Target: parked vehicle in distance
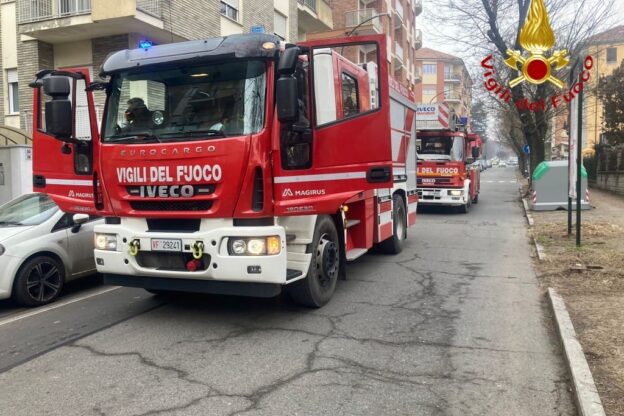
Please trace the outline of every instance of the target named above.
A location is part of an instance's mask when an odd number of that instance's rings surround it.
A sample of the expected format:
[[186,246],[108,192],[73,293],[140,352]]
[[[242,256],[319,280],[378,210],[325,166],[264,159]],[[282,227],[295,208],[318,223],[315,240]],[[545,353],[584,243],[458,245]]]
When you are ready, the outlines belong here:
[[0,299],[12,298],[18,303],[24,306],[39,306],[53,301],[59,296],[66,281],[72,280],[95,272],[95,265],[93,253],[93,230],[97,217],[91,217],[86,214],[68,214],[61,211],[51,198],[41,193],[29,193],[0,206],[0,292]]
[[486,162],[486,168],[491,168],[493,166],[492,161],[491,159],[487,159]]
[[507,167],[507,163],[505,161],[501,161],[498,163],[498,167]]

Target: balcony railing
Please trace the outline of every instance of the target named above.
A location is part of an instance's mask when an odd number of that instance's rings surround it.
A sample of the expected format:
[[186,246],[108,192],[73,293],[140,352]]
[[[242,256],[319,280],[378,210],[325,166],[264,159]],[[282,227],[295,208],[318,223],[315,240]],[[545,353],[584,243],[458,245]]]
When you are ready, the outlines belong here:
[[396,0],[396,8],[395,6],[396,13],[399,17],[402,21],[403,20],[404,14],[404,10],[400,0]]
[[454,73],[445,71],[444,76],[444,80],[447,81],[461,81],[461,74]]
[[161,6],[162,0],[137,0],[137,9],[154,16],[160,19],[162,16]]
[[315,12],[316,12],[317,9],[316,4],[316,0],[298,0],[299,4],[301,4],[309,8]]
[[403,59],[403,49],[401,45],[397,42],[395,42],[395,55],[402,63]]
[[87,14],[91,12],[91,0],[19,0],[18,15],[18,22],[21,24],[56,18],[71,16],[76,15]]
[[368,19],[371,19],[368,23],[370,23],[374,28],[376,32],[381,33],[382,31],[382,27],[380,18],[376,18],[372,19],[375,16],[379,14],[376,9],[363,9],[361,10],[357,10],[349,11],[345,12],[345,23],[346,27],[354,27],[360,24]]

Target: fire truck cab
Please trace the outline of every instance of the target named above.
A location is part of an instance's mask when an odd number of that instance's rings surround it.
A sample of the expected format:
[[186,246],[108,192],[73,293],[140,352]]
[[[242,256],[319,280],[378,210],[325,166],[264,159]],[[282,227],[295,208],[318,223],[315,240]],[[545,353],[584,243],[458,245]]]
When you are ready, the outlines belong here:
[[[101,214],[107,218],[95,231],[95,255],[97,267],[107,283],[145,288],[153,292],[178,291],[274,296],[285,287],[296,302],[318,308],[330,300],[339,277],[345,275],[346,262],[359,257],[377,244],[389,253],[399,253],[416,214],[415,104],[407,92],[389,86],[385,37],[381,35],[284,45],[275,35],[245,34],[120,51],[106,59],[99,75],[107,80],[91,82],[88,69],[41,70],[34,81],[34,189],[50,194],[65,212]],[[106,105],[100,122],[95,111],[93,90],[106,93]]]

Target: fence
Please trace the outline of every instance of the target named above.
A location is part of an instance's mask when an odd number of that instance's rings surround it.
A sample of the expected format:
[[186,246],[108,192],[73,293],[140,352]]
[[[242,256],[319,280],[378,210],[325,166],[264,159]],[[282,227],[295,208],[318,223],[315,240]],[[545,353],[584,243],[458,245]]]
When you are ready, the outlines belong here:
[[18,8],[18,20],[20,24],[34,22],[49,19],[83,14],[87,14],[91,12],[91,0],[20,0]]
[[597,151],[596,186],[599,188],[614,192],[621,195],[624,195],[624,148],[620,147],[614,148],[599,148]]

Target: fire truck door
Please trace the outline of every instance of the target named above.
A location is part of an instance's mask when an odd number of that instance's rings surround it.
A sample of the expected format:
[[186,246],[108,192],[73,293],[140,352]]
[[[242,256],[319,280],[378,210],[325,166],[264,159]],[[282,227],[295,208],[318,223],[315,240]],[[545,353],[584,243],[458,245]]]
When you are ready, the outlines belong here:
[[[310,48],[305,63],[312,63],[305,68],[307,77],[306,93],[298,98],[303,107],[307,105],[306,117],[288,127],[287,134],[307,124],[310,138],[303,146],[304,152],[298,152],[295,146],[285,147],[282,139],[280,168],[276,170],[275,189],[278,213],[290,205],[313,207],[315,211],[322,211],[317,203],[307,205],[306,198],[326,200],[331,207],[330,200],[334,197],[338,200],[348,194],[393,186],[389,106],[388,77],[384,36],[366,36],[335,40],[328,46],[328,40],[307,42],[302,45]],[[290,154],[304,154],[300,159],[302,163],[289,164]]]
[[[53,71],[40,72],[36,81],[30,84],[34,89],[34,99],[32,123],[33,151],[33,191],[48,193],[63,211],[75,213],[80,212],[95,212],[93,179],[94,165],[94,145],[99,140],[96,116],[92,94],[86,87],[90,85],[89,71],[86,67]],[[53,130],[59,116],[71,117],[71,133],[62,138],[55,136]],[[46,85],[55,84],[49,89]],[[55,82],[49,83],[50,78]],[[61,105],[54,103],[58,100]]]

